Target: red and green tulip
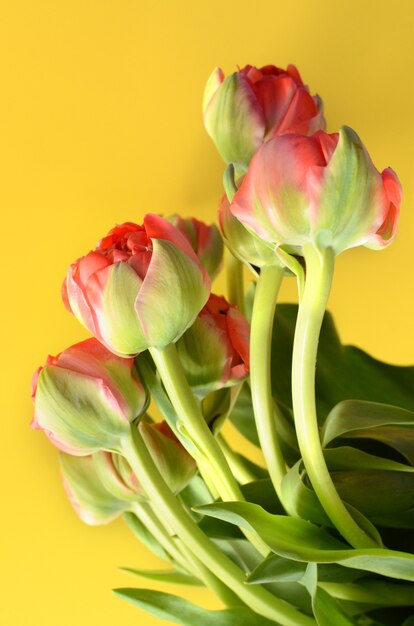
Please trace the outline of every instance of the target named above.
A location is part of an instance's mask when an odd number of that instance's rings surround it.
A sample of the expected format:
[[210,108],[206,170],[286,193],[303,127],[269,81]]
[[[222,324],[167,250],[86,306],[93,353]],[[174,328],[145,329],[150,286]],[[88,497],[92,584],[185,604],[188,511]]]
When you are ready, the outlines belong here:
[[279,246],[285,246],[297,254],[301,254],[305,245],[311,243],[317,247],[332,248],[337,255],[345,249],[361,245],[376,249],[385,247],[394,240],[401,201],[401,186],[395,173],[389,167],[381,173],[374,166],[366,149],[354,131],[344,126],[339,133],[331,134],[319,131],[310,137],[298,135],[287,135],[270,140],[260,148],[254,158],[244,179],[231,204],[231,212],[249,229],[266,242]]
[[233,385],[245,379],[249,372],[249,338],[250,330],[249,323],[236,307],[228,303],[224,297],[211,294],[207,303],[198,316],[194,324],[177,343],[177,351],[188,381],[194,392],[202,396],[212,391]]
[[223,241],[217,226],[213,224],[208,225],[201,221],[193,217],[187,218],[183,218],[175,214],[168,218],[168,221],[174,225],[188,240],[191,245],[201,264],[205,268],[209,275],[212,281],[221,269],[223,257]]
[[92,454],[100,450],[115,451],[120,450],[123,436],[130,431],[130,423],[142,415],[146,408],[148,401],[146,392],[138,377],[133,360],[119,357],[110,352],[95,339],[92,338],[70,347],[55,357],[48,357],[46,364],[35,373],[33,384],[33,395],[35,410],[32,426],[37,429],[41,429],[58,448],[70,454],[83,456]]
[[131,502],[136,501],[140,497],[124,483],[117,470],[111,453],[100,452],[90,456],[78,457],[63,453],[60,456],[61,473],[64,487],[69,500],[73,508],[82,521],[90,525],[107,524],[123,513],[131,510]]
[[63,290],[63,298],[68,308],[89,331],[111,351],[122,356],[135,355],[149,347],[162,348],[177,340],[193,322],[208,298],[210,290],[210,280],[189,242],[174,226],[160,216],[149,214],[144,217],[143,227],[129,222],[113,228],[98,244],[95,250],[78,260],[70,266]]
[[321,99],[317,96],[312,96],[295,66],[289,65],[286,70],[270,65],[259,68],[249,65],[225,78],[220,67],[212,73],[206,85],[203,102],[204,118],[206,130],[213,140],[220,154],[226,163],[233,163],[239,176],[245,172],[250,161],[262,143],[274,137],[288,133],[297,133],[308,135],[325,127]]

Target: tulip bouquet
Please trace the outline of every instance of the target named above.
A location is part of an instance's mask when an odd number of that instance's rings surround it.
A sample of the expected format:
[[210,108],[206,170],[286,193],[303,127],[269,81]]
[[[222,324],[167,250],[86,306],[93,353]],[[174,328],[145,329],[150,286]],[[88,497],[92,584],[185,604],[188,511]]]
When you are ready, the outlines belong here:
[[[414,404],[414,369],[380,363],[357,348],[342,345],[326,308],[337,254],[360,244],[378,250],[393,242],[401,200],[400,184],[393,170],[377,171],[357,134],[347,127],[328,135],[319,96],[312,96],[295,67],[246,67],[227,77],[217,69],[207,83],[204,99],[205,126],[226,164],[218,228],[196,220],[147,214],[142,225],[127,223],[114,227],[90,253],[71,264],[62,291],[66,307],[94,336],[48,359],[33,378],[34,427],[42,430],[58,448],[65,491],[80,518],[90,524],[106,524],[121,514],[136,537],[171,564],[163,571],[128,570],[135,575],[157,581],[208,586],[226,606],[220,611],[205,610],[177,596],[145,589],[116,589],[117,594],[160,618],[184,625],[281,626],[414,626]],[[222,428],[227,419],[262,452],[263,463],[257,464],[236,450]],[[299,305],[275,305],[283,278],[297,279]],[[211,292],[211,283],[222,267],[224,241],[229,299]]]

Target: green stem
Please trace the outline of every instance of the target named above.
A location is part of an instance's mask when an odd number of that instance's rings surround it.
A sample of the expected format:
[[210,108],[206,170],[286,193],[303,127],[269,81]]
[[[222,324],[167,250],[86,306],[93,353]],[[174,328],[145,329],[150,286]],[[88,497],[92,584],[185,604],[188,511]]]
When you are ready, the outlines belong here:
[[257,613],[275,621],[282,626],[315,626],[314,620],[278,598],[259,585],[250,586],[245,584],[245,573],[232,561],[212,542],[205,535],[181,506],[166,484],[147,449],[138,429],[132,426],[130,433],[123,441],[123,453],[129,462],[133,471],[137,475],[144,490],[156,508],[158,513],[171,527],[180,539],[214,575],[232,590],[247,605]]
[[248,483],[257,480],[257,476],[252,472],[246,463],[244,463],[243,458],[234,451],[223,436],[224,435],[218,435],[217,440],[226,458],[230,468],[237,480],[242,484]]
[[230,303],[236,305],[243,314],[245,313],[244,290],[243,266],[242,262],[238,259],[227,249],[226,269],[228,298]]
[[[201,461],[204,473],[208,465],[215,480],[215,485],[222,499],[226,501],[244,501],[244,497],[237,482],[234,477],[223,453],[215,438],[211,432],[202,414],[201,409],[195,398],[187,381],[174,344],[170,344],[163,351],[151,347],[150,351],[167,393],[174,408],[193,442],[202,455]],[[243,531],[245,535],[261,554],[265,557],[269,552],[269,548],[257,534],[250,531]]]
[[180,542],[180,549],[192,565],[193,572],[197,575],[212,592],[216,594],[223,604],[229,607],[240,606],[241,603],[239,597],[204,565],[191,551],[183,542]]
[[136,502],[133,507],[134,513],[138,516],[154,537],[179,566],[190,574],[200,579],[210,590],[216,594],[225,605],[230,606],[235,606],[240,604],[238,597],[212,573],[206,568],[180,539],[172,536],[173,531],[160,521],[152,509],[149,503]]
[[283,268],[278,266],[268,266],[261,269],[255,292],[251,327],[250,350],[250,383],[255,420],[260,444],[275,491],[282,502],[281,483],[286,471],[286,467],[282,452],[276,427],[275,411],[278,409],[273,400],[270,371],[271,367],[271,355],[273,323],[277,297],[283,277]]
[[189,573],[193,573],[182,553],[178,548],[173,539],[159,519],[154,513],[149,503],[134,502],[132,509],[133,513],[138,517],[158,542],[177,564]]
[[351,515],[339,496],[329,473],[323,454],[318,427],[315,396],[315,375],[317,351],[320,331],[330,291],[334,268],[334,251],[329,248],[321,252],[310,244],[304,248],[306,267],[306,277],[303,298],[299,308],[294,339],[292,369],[292,390],[294,417],[299,446],[305,467],[313,487],[326,513],[343,537],[355,548],[378,547],[377,543],[360,528]]

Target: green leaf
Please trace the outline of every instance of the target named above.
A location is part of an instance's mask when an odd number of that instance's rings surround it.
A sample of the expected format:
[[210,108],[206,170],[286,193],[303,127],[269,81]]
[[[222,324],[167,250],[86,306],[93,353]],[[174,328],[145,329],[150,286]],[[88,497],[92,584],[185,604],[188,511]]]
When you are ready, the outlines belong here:
[[309,563],[303,581],[312,599],[312,607],[318,626],[332,626],[333,623],[336,626],[357,626],[357,623],[348,615],[337,601],[328,594],[325,590],[320,588],[317,583],[317,576],[318,568],[315,563]]
[[345,584],[330,581],[322,582],[319,574],[320,570],[320,566],[318,566],[318,579],[321,586],[333,596],[344,601],[351,601],[355,603],[380,607],[412,606],[414,603],[414,586],[411,584],[402,584],[401,582],[389,581],[382,579],[375,580],[371,579],[367,579]]
[[200,512],[230,522],[246,529],[256,531],[276,554],[298,561],[322,563],[339,563],[344,566],[369,571],[393,578],[414,581],[414,555],[406,553],[381,548],[359,549],[352,549],[331,535],[325,530],[309,522],[296,518],[269,514],[257,505],[241,502],[228,502],[207,505],[201,508]]
[[303,577],[306,571],[307,566],[306,563],[291,560],[274,554],[271,554],[255,568],[246,579],[246,582],[253,584],[273,582],[281,582],[300,581]]
[[[251,572],[246,581],[252,584],[278,582],[300,581],[303,577],[306,571],[307,563],[288,559],[274,554],[270,554]],[[334,563],[332,564],[318,565],[319,580],[323,581],[348,583],[358,579],[366,575],[366,574],[358,570],[344,567]]]
[[[414,366],[394,366],[378,361],[354,346],[343,346],[339,339],[331,314],[326,312],[323,322],[319,344],[316,374],[316,392],[318,416],[321,423],[336,404],[349,398],[395,405],[414,412]],[[292,407],[290,371],[293,341],[297,312],[297,305],[289,304],[279,304],[276,309],[272,345],[272,386],[275,398],[288,407]]]
[[[282,487],[283,499],[289,513],[294,517],[301,517],[302,519],[333,528],[333,524],[326,514],[315,493],[305,482],[306,477],[306,473],[303,469],[303,465],[300,460],[290,469],[284,477],[282,483]],[[355,507],[353,501],[345,499],[344,503],[347,508],[359,526],[381,546],[382,544],[381,536],[368,518]]]
[[289,514],[319,524],[327,526],[333,526],[320,503],[315,493],[303,480],[303,465],[300,460],[287,472],[282,481],[281,488],[284,502]]
[[263,478],[252,482],[241,485],[241,490],[246,500],[247,501],[259,505],[267,511],[271,513],[283,513],[284,509],[279,500],[274,489],[274,486],[269,478]]
[[238,607],[224,610],[214,611],[201,608],[185,599],[166,593],[144,589],[119,588],[114,590],[115,594],[156,617],[186,626],[260,626],[274,626],[274,622],[258,615],[246,607]]
[[375,524],[388,527],[414,529],[414,475],[405,472],[357,470],[355,471],[332,471],[331,475],[339,494],[341,498],[355,507]]
[[325,446],[337,438],[354,438],[373,439],[386,444],[401,453],[410,463],[414,465],[414,412],[386,404],[349,400],[340,403],[333,408],[326,421],[322,433],[322,442]]
[[412,474],[414,473],[414,467],[385,458],[377,456],[349,446],[343,446],[336,448],[326,448],[324,451],[324,457],[330,470],[384,470],[392,472],[406,472]]
[[178,584],[196,586],[203,586],[203,583],[195,577],[177,570],[145,570],[123,567],[121,570],[142,578],[158,582],[165,583]]

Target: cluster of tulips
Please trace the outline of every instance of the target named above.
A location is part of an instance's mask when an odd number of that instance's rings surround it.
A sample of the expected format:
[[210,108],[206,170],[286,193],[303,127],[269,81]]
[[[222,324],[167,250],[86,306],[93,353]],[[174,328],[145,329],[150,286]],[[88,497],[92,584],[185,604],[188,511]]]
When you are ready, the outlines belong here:
[[[311,95],[295,67],[246,67],[227,77],[218,68],[208,80],[203,101],[205,126],[226,164],[217,228],[195,219],[147,214],[141,226],[131,222],[115,226],[92,251],[69,266],[62,297],[68,310],[89,330],[93,337],[68,348],[38,369],[33,381],[34,428],[41,429],[59,450],[64,487],[77,514],[88,524],[108,523],[121,514],[141,541],[171,563],[171,569],[160,572],[133,571],[156,580],[205,585],[214,591],[227,608],[210,612],[169,594],[139,589],[120,589],[116,593],[159,617],[187,625],[218,623],[228,626],[270,626],[414,625],[414,558],[406,531],[414,527],[414,436],[414,400],[406,393],[410,372],[387,365],[393,391],[382,401],[381,377],[370,387],[371,377],[356,358],[340,380],[335,379],[335,340],[320,342],[319,355],[325,366],[325,388],[314,379],[320,334],[330,323],[325,312],[338,253],[359,245],[381,250],[395,237],[402,191],[397,177],[391,168],[378,172],[357,133],[345,126],[337,133],[326,133],[321,98]],[[235,450],[220,429],[228,419],[263,452],[263,466],[259,466]],[[299,306],[276,306],[278,291],[285,276],[297,279]],[[211,284],[223,265],[224,243],[229,299],[211,292]],[[346,396],[348,376],[359,379],[365,390]],[[398,505],[399,484],[406,500]],[[244,267],[251,278],[248,289]],[[361,472],[370,475],[364,484]]]

